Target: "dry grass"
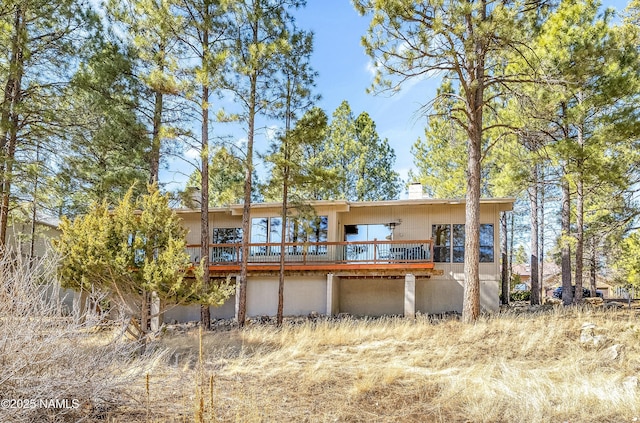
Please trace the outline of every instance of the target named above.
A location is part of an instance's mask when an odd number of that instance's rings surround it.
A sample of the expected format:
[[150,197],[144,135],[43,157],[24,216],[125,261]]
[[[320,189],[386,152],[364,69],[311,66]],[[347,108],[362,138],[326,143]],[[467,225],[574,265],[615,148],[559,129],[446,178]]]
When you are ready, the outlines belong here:
[[81,316],[64,308],[59,293],[51,284],[52,262],[27,263],[9,254],[0,259],[0,422],[65,422],[88,421],[104,418],[113,410],[120,410],[124,407],[137,408],[140,402],[128,395],[132,386],[147,372],[166,360],[162,350],[141,352],[139,344],[130,342],[113,332],[103,330],[100,316],[92,315]]
[[[265,325],[201,335],[198,330],[164,337],[156,344],[151,344],[142,356],[136,350],[138,346],[104,332],[92,332],[94,322],[63,315],[58,304],[45,295],[35,280],[46,277],[0,261],[0,398],[78,398],[83,406],[73,409],[0,409],[0,421],[223,422],[627,422],[640,421],[640,327],[636,310],[605,311],[593,308],[558,308],[535,314],[504,313],[484,317],[474,325],[465,325],[456,320],[430,320],[423,316],[414,321],[395,318],[364,320],[324,320],[290,323],[281,328]],[[585,322],[596,328],[582,331]]]
[[[277,422],[397,422],[550,422],[628,422],[640,420],[640,326],[634,311],[605,312],[588,309],[559,309],[542,314],[528,315],[505,314],[487,317],[470,326],[454,320],[434,322],[424,319],[412,322],[401,319],[322,321],[282,327],[256,326],[244,330],[204,334],[203,339],[203,362],[198,364],[199,335],[196,331],[165,339],[163,345],[175,351],[167,367],[151,378],[158,385],[150,387],[155,419],[161,421],[204,421]],[[604,335],[599,345],[580,342],[581,328],[586,321],[595,324],[595,335]],[[196,380],[203,389],[196,390]]]

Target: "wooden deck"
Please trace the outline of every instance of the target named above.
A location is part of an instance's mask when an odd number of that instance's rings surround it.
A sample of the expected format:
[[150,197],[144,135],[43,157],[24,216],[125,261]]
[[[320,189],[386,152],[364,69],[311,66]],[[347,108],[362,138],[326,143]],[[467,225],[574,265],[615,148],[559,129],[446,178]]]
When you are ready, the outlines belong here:
[[[328,273],[345,272],[360,273],[373,272],[383,274],[410,272],[428,273],[434,269],[433,254],[433,245],[431,240],[414,240],[410,241],[373,241],[351,242],[297,243],[286,243],[284,248],[285,272],[321,272]],[[251,243],[247,247],[248,258],[247,262],[249,272],[270,274],[279,272],[282,247],[279,243]],[[238,273],[243,252],[241,244],[210,244],[210,271],[213,276]],[[187,250],[194,265],[200,261],[200,247],[196,245],[188,245]]]

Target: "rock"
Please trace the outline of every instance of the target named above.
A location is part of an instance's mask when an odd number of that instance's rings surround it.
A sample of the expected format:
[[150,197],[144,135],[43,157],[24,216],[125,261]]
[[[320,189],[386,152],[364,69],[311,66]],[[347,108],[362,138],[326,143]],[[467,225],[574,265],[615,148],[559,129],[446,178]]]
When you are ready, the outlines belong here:
[[606,361],[611,361],[615,360],[619,357],[622,346],[619,344],[615,344],[603,350],[602,353],[601,358]]
[[630,376],[625,378],[622,382],[622,384],[626,391],[633,392],[638,388],[639,383],[638,382],[638,377],[634,376]]
[[314,311],[313,311],[308,315],[308,319],[313,320],[315,320],[319,318],[320,316],[318,312]]
[[604,300],[602,298],[598,297],[586,297],[588,298],[583,298],[583,302],[586,304],[588,304],[594,306],[601,306],[604,304]]
[[595,331],[596,325],[590,322],[586,322],[582,325],[580,339],[580,343],[586,346],[592,346],[597,347],[602,345],[606,342],[607,338],[603,335],[595,335]]
[[614,301],[612,302],[606,303],[605,306],[608,309],[619,309],[624,307],[625,305],[619,302]]
[[544,304],[555,305],[562,305],[562,300],[554,297],[546,297],[544,300]]

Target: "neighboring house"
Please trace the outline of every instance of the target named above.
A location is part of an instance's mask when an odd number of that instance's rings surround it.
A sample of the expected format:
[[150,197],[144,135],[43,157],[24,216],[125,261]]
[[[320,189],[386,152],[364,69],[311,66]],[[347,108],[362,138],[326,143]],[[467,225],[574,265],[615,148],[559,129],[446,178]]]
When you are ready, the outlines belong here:
[[[36,215],[35,226],[31,220],[31,213],[23,208],[17,208],[12,219],[9,223],[7,231],[6,248],[11,251],[13,255],[20,255],[22,259],[26,262],[33,260],[37,263],[50,252],[52,247],[51,241],[59,237],[60,233],[59,226],[59,220],[53,217],[40,214]],[[74,303],[80,298],[79,294],[70,289],[56,289],[65,306],[70,310],[74,307]]]
[[[247,316],[276,315],[278,299],[279,254],[285,253],[284,315],[304,315],[314,312],[329,315],[344,313],[355,315],[412,315],[417,312],[426,313],[461,312],[463,299],[465,202],[460,200],[412,198],[405,200],[368,202],[318,201],[310,203],[316,217],[291,218],[283,231],[280,203],[261,203],[251,205],[247,290]],[[482,199],[480,208],[480,261],[481,307],[485,310],[497,310],[499,306],[500,265],[499,260],[499,218],[502,211],[512,210],[514,199]],[[210,270],[212,278],[237,278],[240,270],[242,205],[211,209],[209,214],[212,242],[210,249]],[[194,263],[200,260],[200,210],[176,210],[187,229],[188,251]],[[199,320],[199,307],[175,307],[165,313],[165,321]],[[237,315],[237,298],[232,297],[221,307],[211,309],[213,317],[228,318]],[[284,235],[286,242],[285,250],[281,251],[280,241]]]
[[[16,219],[11,220],[7,230],[6,246],[15,253],[19,253],[22,257],[27,258],[32,257],[36,259],[41,258],[48,253],[51,247],[51,240],[58,237],[61,231],[58,228],[59,220],[48,216],[38,215],[33,226],[30,216],[25,215],[20,220]],[[22,209],[17,210],[22,211]]]
[[526,264],[517,264],[512,266],[512,275],[518,275],[520,279],[520,284],[525,285],[525,289],[520,290],[527,290],[531,289],[531,278],[530,265]]

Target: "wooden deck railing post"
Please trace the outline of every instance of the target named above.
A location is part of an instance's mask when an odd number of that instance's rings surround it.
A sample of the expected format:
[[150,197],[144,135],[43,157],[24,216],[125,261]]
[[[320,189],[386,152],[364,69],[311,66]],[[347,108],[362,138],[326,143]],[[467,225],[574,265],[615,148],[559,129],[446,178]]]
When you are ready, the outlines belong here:
[[377,239],[374,239],[373,246],[373,262],[374,264],[377,263],[377,247],[378,249]]

